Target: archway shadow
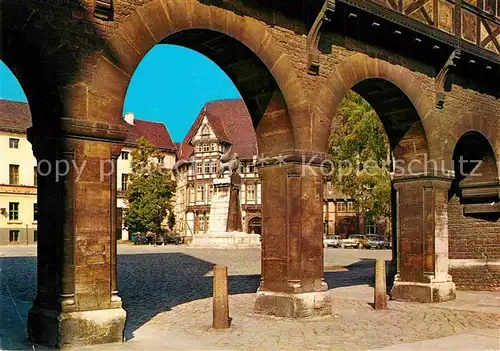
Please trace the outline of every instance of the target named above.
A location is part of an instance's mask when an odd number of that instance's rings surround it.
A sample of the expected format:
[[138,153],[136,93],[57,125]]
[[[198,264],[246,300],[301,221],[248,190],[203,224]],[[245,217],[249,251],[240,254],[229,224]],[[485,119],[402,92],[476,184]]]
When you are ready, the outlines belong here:
[[[175,306],[212,296],[213,279],[210,274],[215,264],[183,253],[155,254],[118,254],[118,287],[127,315],[125,334],[126,339],[132,339],[136,330],[160,313],[171,310]],[[7,257],[0,259],[1,276],[0,283],[0,303],[0,321],[0,349],[27,349],[26,323],[28,311],[36,294],[36,257]],[[357,262],[346,266],[338,270],[325,272],[324,277],[330,289],[347,286],[364,285],[374,286],[374,259],[362,258]],[[229,276],[229,294],[256,293],[260,283],[260,274]]]
[[[183,253],[167,253],[165,254],[152,254],[118,255],[118,290],[123,302],[123,306],[127,312],[127,320],[125,328],[125,339],[132,339],[134,331],[160,313],[171,310],[175,306],[196,300],[212,297],[212,291],[213,277],[208,275],[212,270],[215,264]],[[260,282],[260,275],[241,275],[237,276],[229,276],[229,294],[251,293],[256,291]]]
[[[359,285],[367,285],[371,287],[375,287],[375,264],[376,260],[372,258],[360,258],[359,261],[343,267],[343,269],[328,272],[328,267],[325,267],[325,271],[324,278],[328,285],[329,289],[333,289],[343,287]],[[385,260],[386,271],[386,281],[387,293],[389,293],[394,282],[394,277],[391,273],[390,266],[392,260]]]

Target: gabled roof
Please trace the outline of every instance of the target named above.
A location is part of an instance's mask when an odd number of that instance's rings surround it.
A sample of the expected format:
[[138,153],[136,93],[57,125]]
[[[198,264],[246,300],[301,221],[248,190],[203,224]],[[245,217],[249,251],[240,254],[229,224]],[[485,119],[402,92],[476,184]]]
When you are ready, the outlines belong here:
[[15,101],[10,100],[0,99],[0,130],[15,132],[26,133],[26,129],[32,126],[31,115],[28,103]]
[[[124,122],[128,127],[129,131],[125,143],[132,146],[137,144],[137,139],[143,136],[151,142],[157,148],[176,151],[177,147],[172,140],[168,131],[164,124],[160,123],[135,119],[134,126]],[[30,109],[28,103],[8,100],[0,99],[0,130],[15,132],[26,133],[26,129],[32,126]]]
[[163,123],[146,121],[144,120],[134,119],[134,126],[127,123],[129,130],[125,143],[129,145],[136,145],[137,141],[140,137],[144,137],[150,141],[154,146],[160,149],[165,149],[175,151],[177,150],[176,146],[172,140],[169,133],[167,129]]
[[178,160],[187,160],[193,153],[193,148],[191,141],[199,128],[205,115],[212,129],[219,141],[228,143],[232,145],[232,153],[236,153],[242,158],[251,158],[258,153],[256,136],[250,115],[244,102],[242,99],[228,99],[224,100],[219,100],[208,102],[201,111],[178,149]]

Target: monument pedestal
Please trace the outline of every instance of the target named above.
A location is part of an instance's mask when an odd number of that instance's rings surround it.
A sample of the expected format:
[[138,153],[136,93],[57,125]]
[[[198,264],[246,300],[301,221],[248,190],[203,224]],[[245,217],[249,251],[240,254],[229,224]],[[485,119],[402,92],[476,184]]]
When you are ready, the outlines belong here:
[[260,247],[260,235],[256,234],[248,234],[243,231],[243,226],[241,212],[241,206],[239,200],[239,191],[241,182],[241,178],[236,172],[229,178],[214,179],[214,192],[211,203],[209,232],[200,234],[194,234],[190,247],[217,248],[239,248]]
[[210,232],[203,234],[196,234],[193,236],[193,240],[190,246],[192,247],[215,248],[245,248],[260,247],[260,235],[256,234],[249,234],[241,232],[222,232],[216,233]]

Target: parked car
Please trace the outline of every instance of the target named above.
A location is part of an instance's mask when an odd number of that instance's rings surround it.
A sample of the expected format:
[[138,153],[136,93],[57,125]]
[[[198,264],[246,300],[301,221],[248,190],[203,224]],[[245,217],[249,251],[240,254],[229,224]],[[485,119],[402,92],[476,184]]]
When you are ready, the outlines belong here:
[[156,235],[155,237],[155,241],[156,245],[163,245],[165,241],[164,242],[164,237],[161,235]]
[[343,248],[352,247],[360,249],[365,248],[368,242],[367,236],[358,234],[354,234],[349,236],[349,238],[341,240],[341,247]]
[[172,244],[176,245],[183,244],[184,242],[184,237],[178,236],[173,236],[169,235],[164,237],[164,244]]
[[388,243],[385,240],[383,236],[373,234],[367,235],[366,235],[368,242],[365,247],[369,249],[373,248],[378,249],[382,249],[386,247]]
[[334,235],[332,236],[326,236],[324,239],[324,246],[325,248],[330,246],[333,247],[340,247],[340,245],[341,237],[338,235]]
[[142,245],[146,244],[146,245],[150,243],[148,237],[147,237],[144,235],[135,235],[133,240],[135,245]]

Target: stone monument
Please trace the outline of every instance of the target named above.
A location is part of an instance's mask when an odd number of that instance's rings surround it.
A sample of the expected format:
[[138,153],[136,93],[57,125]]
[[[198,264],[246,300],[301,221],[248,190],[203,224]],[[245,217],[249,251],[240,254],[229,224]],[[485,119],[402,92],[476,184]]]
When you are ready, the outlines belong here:
[[[240,199],[241,176],[237,172],[239,165],[236,154],[229,162],[220,164],[219,178],[213,179],[214,191],[211,201],[210,214],[209,232],[206,233],[194,234],[191,246],[196,247],[225,248],[235,248],[260,247],[260,235],[256,234],[249,234],[243,231],[242,214]],[[224,176],[224,169],[229,170],[229,176]]]

